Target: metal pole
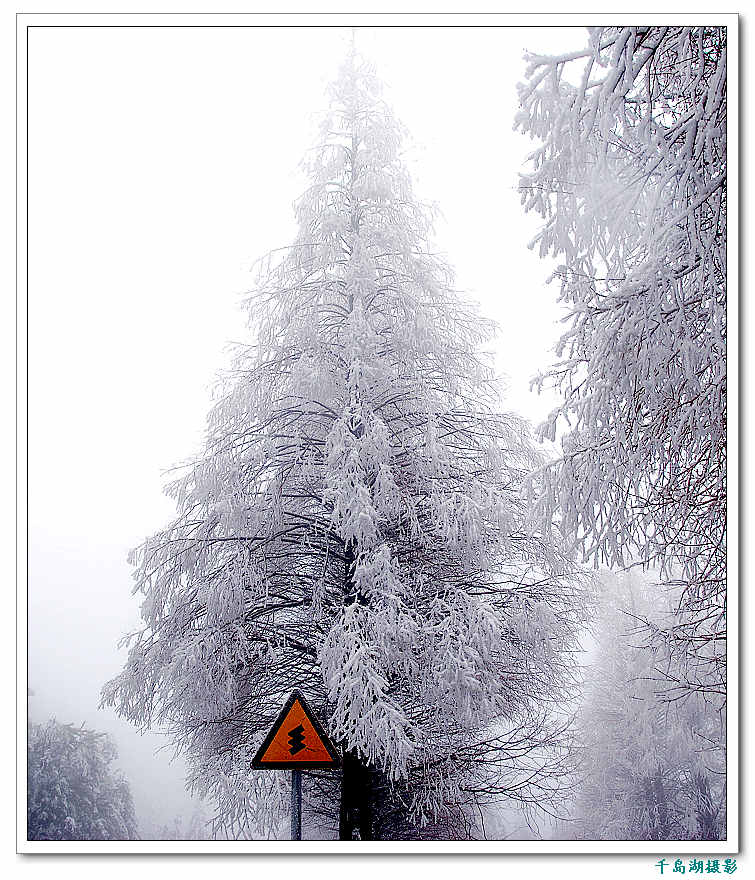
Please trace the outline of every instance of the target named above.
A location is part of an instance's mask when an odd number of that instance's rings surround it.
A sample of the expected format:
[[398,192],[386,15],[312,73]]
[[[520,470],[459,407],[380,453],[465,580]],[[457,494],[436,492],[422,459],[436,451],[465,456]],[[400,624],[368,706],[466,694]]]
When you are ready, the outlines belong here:
[[301,840],[301,770],[295,769],[292,772],[291,799],[291,840]]

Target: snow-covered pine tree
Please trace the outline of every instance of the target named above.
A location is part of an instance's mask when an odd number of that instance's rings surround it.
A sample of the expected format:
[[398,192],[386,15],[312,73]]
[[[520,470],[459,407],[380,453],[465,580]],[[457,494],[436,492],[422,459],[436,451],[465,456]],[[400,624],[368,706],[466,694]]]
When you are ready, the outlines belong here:
[[564,397],[541,430],[553,440],[563,419],[563,457],[547,467],[540,501],[543,521],[550,523],[557,509],[564,529],[576,538],[587,560],[621,566],[637,561],[662,567],[668,579],[681,587],[678,614],[671,626],[651,628],[676,676],[668,681],[667,700],[702,691],[720,705],[726,697],[726,433],[727,429],[726,312],[727,29],[720,26],[591,27],[586,48],[556,56],[529,55],[516,125],[541,142],[530,157],[531,169],[520,179],[524,209],[539,213],[545,222],[532,245],[564,262],[556,271],[569,324],[556,350],[560,360],[539,381],[551,381]]
[[345,753],[342,774],[305,774],[305,833],[353,838],[473,836],[477,801],[504,796],[545,807],[568,773],[568,720],[558,707],[571,688],[581,594],[567,560],[528,528],[522,483],[539,461],[522,420],[500,412],[497,386],[479,347],[492,328],[452,290],[452,271],[430,248],[431,213],[416,201],[399,153],[402,135],[370,67],[352,51],[334,85],[319,144],[306,164],[312,184],[295,206],[300,230],[292,246],[265,259],[248,309],[255,342],[240,351],[222,397],[210,414],[205,452],[170,489],[179,511],[176,521],[134,551],[136,589],[143,594],[143,629],[132,635],[125,671],[104,689],[104,700],[139,725],[167,724],[190,762],[192,785],[219,801],[218,820],[237,836],[275,836],[286,809],[288,773],[250,771],[250,759],[292,688],[301,688]]
[[138,840],[137,822],[129,784],[122,775],[110,766],[117,757],[116,746],[108,735],[70,724],[61,724],[52,719],[44,724],[29,723],[27,762],[27,834],[29,840]]

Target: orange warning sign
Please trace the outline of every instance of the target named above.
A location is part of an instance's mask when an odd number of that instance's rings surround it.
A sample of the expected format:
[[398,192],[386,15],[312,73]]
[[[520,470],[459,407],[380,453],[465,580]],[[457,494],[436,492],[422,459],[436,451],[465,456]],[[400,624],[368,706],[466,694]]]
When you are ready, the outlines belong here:
[[294,691],[290,696],[270,731],[254,757],[252,764],[253,769],[295,769],[305,767],[336,767],[340,765],[338,753],[299,691]]

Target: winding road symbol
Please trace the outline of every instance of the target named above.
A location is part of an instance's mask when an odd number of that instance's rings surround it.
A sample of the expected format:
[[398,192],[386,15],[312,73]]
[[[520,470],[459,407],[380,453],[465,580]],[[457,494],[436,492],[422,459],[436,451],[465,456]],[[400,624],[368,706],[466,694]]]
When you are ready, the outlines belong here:
[[289,754],[294,755],[301,751],[305,748],[304,741],[304,728],[302,724],[300,724],[288,732],[289,743],[290,745]]

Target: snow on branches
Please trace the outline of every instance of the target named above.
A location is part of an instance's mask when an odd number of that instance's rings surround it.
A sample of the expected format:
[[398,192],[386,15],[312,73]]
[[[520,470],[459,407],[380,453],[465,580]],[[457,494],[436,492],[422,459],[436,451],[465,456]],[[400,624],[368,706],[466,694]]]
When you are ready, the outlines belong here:
[[27,815],[28,840],[135,840],[139,838],[133,802],[128,782],[111,765],[118,755],[115,745],[109,735],[69,724],[61,724],[52,719],[45,724],[29,724],[28,736]]
[[[347,755],[384,781],[411,823],[428,822],[478,798],[509,795],[534,804],[552,754],[561,762],[567,739],[553,709],[571,687],[581,594],[567,559],[528,527],[524,479],[540,462],[521,419],[501,412],[492,371],[479,349],[492,328],[453,291],[451,270],[428,246],[432,214],[416,201],[399,153],[402,134],[369,67],[352,54],[332,89],[332,105],[306,166],[312,183],[295,206],[300,230],[292,246],[261,260],[258,285],[247,303],[254,343],[240,350],[222,396],[209,416],[206,450],[170,490],[178,505],[178,518],[132,554],[145,628],[133,635],[126,669],[105,690],[104,699],[139,724],[167,723],[192,763],[194,785],[221,798],[220,812],[240,825],[270,809],[273,787],[257,794],[268,799],[265,810],[255,807],[248,762],[293,687],[303,690]],[[528,735],[507,753],[505,745],[525,729]]]
[[539,512],[545,522],[558,513],[563,527],[577,539],[586,559],[622,566],[636,560],[660,567],[684,588],[675,625],[653,631],[681,663],[682,674],[668,686],[671,697],[698,690],[725,700],[726,449],[726,29],[715,27],[592,27],[587,48],[558,57],[529,55],[515,126],[541,142],[530,156],[531,170],[521,177],[522,204],[545,221],[531,246],[564,261],[556,271],[568,324],[556,351],[560,359],[537,383],[552,382],[564,400],[540,430],[554,440],[562,420],[568,427],[562,439],[563,457],[543,471],[544,487],[539,496]]

